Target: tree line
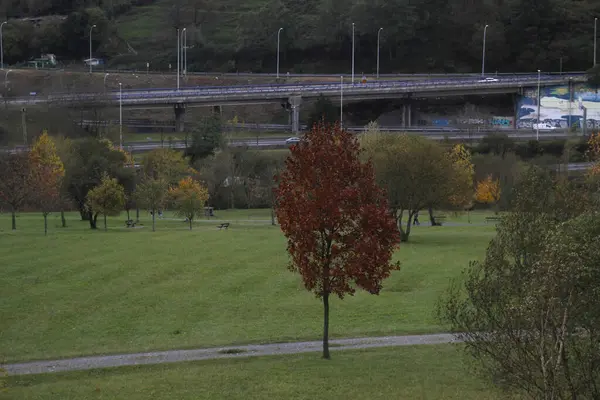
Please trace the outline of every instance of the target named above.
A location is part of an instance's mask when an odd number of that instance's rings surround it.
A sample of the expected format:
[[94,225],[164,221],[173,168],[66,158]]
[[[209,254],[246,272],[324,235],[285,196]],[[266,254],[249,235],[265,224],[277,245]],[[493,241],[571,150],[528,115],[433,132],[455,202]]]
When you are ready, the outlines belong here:
[[[477,72],[481,70],[484,29],[486,25],[486,69],[490,72],[584,70],[593,66],[594,15],[600,15],[600,3],[572,0],[508,0],[496,2],[478,2],[461,0],[412,2],[408,0],[367,1],[361,0],[266,0],[249,10],[229,9],[227,5],[211,0],[179,0],[162,5],[170,23],[162,26],[165,38],[174,36],[175,28],[192,27],[202,34],[190,36],[189,70],[215,70],[271,72],[275,69],[277,33],[281,27],[281,65],[283,71],[336,73],[350,71],[352,28],[354,22],[357,72],[375,73],[378,36],[382,72]],[[126,52],[115,16],[153,1],[130,0],[67,2],[57,1],[2,2],[7,17],[55,14],[67,15],[64,22],[34,29],[25,25],[6,29],[6,61],[17,62],[43,52],[55,53],[70,59],[86,56],[89,27],[96,23],[98,35],[93,37],[94,45],[102,56],[110,58]],[[163,39],[164,44],[152,43],[152,54],[139,55],[140,60],[128,60],[141,65],[148,61],[163,69],[175,60],[176,53],[170,41]],[[236,14],[237,30],[224,35],[212,35],[201,27],[213,23],[218,26],[222,15]]]

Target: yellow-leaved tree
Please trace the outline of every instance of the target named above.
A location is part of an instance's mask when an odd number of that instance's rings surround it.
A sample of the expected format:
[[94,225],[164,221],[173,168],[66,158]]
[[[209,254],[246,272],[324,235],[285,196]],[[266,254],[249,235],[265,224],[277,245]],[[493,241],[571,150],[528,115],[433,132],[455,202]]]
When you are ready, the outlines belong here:
[[189,223],[189,228],[191,231],[193,221],[196,216],[203,214],[205,205],[209,197],[208,189],[195,180],[191,177],[187,177],[179,181],[178,185],[169,189],[169,197],[176,210],[176,214],[186,218]]
[[53,139],[52,139],[45,130],[36,140],[29,154],[30,169],[32,176],[31,183],[31,202],[42,212],[44,219],[44,233],[47,234],[47,217],[50,212],[62,209],[61,205],[62,201],[61,193],[62,181],[65,173],[64,164],[58,155],[56,145]]
[[475,198],[477,202],[485,204],[490,204],[495,205],[500,200],[501,192],[500,183],[498,179],[493,179],[491,175],[488,175],[483,181],[478,182],[475,193]]
[[474,167],[470,152],[461,144],[456,144],[452,149],[449,154],[450,159],[454,170],[454,173],[450,175],[451,185],[452,189],[449,194],[449,200],[450,204],[458,208],[466,208],[471,206],[473,195],[473,187]]

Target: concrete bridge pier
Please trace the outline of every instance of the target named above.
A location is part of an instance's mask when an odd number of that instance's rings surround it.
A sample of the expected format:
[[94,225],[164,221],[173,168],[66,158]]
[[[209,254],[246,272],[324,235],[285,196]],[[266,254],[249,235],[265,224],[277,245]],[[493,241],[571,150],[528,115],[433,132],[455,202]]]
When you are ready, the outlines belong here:
[[302,101],[302,96],[291,96],[289,100],[291,111],[291,117],[292,133],[296,134],[300,132],[300,122],[299,118],[300,112],[300,108]]
[[184,118],[186,110],[186,104],[184,103],[177,103],[174,105],[175,119],[175,131],[178,132],[183,132],[184,130]]
[[402,127],[411,127],[412,123],[411,118],[412,120],[412,106],[411,102],[409,102],[402,105]]

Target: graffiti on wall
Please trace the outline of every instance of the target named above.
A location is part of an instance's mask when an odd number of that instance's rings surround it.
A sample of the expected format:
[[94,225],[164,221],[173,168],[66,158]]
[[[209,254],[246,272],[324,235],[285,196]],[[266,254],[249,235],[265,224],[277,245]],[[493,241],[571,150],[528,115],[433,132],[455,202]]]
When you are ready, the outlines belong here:
[[[575,84],[571,101],[568,86],[551,86],[540,89],[539,114],[539,123],[543,129],[553,129],[574,127],[581,128],[584,116],[584,108],[586,112],[586,127],[593,129],[600,127],[600,95],[595,89],[588,87],[584,84]],[[537,89],[533,88],[525,91],[519,102],[517,128],[524,129],[537,127],[538,121],[538,108]]]
[[509,117],[495,116],[490,120],[490,124],[493,128],[506,129],[512,129],[513,127],[514,121],[514,117]]

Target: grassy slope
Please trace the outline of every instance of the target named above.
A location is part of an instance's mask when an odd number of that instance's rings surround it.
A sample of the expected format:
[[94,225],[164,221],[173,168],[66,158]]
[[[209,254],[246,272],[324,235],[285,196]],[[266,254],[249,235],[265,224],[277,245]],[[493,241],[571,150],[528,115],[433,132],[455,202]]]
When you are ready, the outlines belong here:
[[116,369],[17,377],[9,378],[7,395],[13,400],[22,399],[102,399],[125,398],[132,400],[143,399],[241,399],[245,400],[262,399],[402,399],[411,400],[424,399],[496,400],[512,398],[507,394],[495,390],[470,373],[458,348],[451,345],[438,345],[341,352],[337,354],[333,348],[333,360],[323,362],[316,353],[303,355],[210,361],[145,367],[127,367]]
[[[150,221],[144,212],[144,227],[140,229],[123,229],[125,216],[109,220],[110,232],[91,232],[87,224],[71,216],[68,229],[61,230],[57,216],[50,217],[50,236],[43,237],[41,215],[24,213],[18,219],[18,232],[11,233],[9,215],[0,215],[0,258],[4,267],[0,287],[4,301],[0,302],[0,357],[8,361],[74,356],[84,354],[110,353],[256,342],[288,341],[318,338],[321,332],[322,309],[318,300],[305,291],[298,276],[286,270],[285,241],[278,228],[269,226],[267,222],[243,222],[249,219],[269,220],[269,210],[254,210],[243,212],[218,212],[221,218],[233,222],[230,231],[217,231],[215,221],[198,223],[191,233],[181,220],[159,221],[157,233],[150,232]],[[402,270],[392,275],[379,297],[359,292],[356,296],[332,302],[331,335],[337,337],[432,332],[443,330],[435,321],[433,310],[435,301],[451,279],[472,259],[482,257],[487,241],[493,236],[493,227],[416,227],[410,244],[404,244],[398,255],[403,264]]]
[[[134,8],[130,11],[117,19],[118,32],[121,37],[126,40],[138,51],[146,51],[149,47],[158,50],[166,50],[170,48],[170,40],[174,49],[176,45],[176,37],[171,16],[173,1],[167,0],[157,0],[153,4]],[[238,26],[246,14],[255,10],[265,4],[265,0],[256,0],[241,2],[234,0],[222,0],[218,2],[207,2],[210,6],[210,13],[202,23],[201,35],[210,43],[227,48],[235,48],[238,39],[236,34]],[[192,44],[193,40],[191,36],[195,33],[192,29],[193,19],[193,10],[183,8],[182,23],[188,27],[188,43]],[[199,10],[199,15],[204,15],[208,10]]]

